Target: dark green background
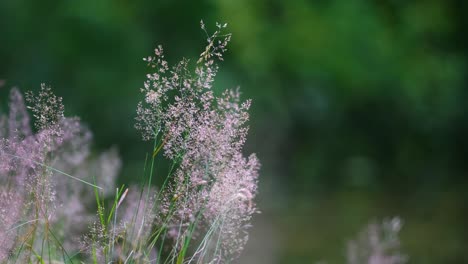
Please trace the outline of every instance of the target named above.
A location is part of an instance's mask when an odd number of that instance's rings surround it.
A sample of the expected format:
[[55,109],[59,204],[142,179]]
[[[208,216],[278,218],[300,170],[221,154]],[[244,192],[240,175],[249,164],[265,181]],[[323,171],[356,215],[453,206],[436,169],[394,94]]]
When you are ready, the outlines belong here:
[[124,162],[121,178],[122,183],[135,179],[141,174],[144,158],[151,147],[141,141],[133,126],[136,104],[142,97],[139,93],[147,70],[142,58],[152,54],[155,45],[163,44],[169,62],[174,63],[182,57],[196,58],[204,46],[204,34],[199,28],[200,18],[213,30],[215,21],[228,23],[233,39],[217,80],[216,90],[241,86],[243,97],[253,99],[250,134],[246,152],[256,152],[263,163],[258,201],[262,214],[255,217],[250,241],[244,254],[243,263],[312,263],[323,259],[331,263],[344,263],[346,241],[372,220],[399,215],[406,221],[402,233],[402,250],[410,256],[410,263],[468,263],[468,179],[468,78],[468,4],[462,0],[428,0],[424,1],[378,0],[282,1],[278,0],[146,1],[112,0],[40,1],[0,0],[0,79],[7,81],[0,91],[4,110],[9,86],[17,86],[23,90],[37,90],[42,82],[48,83],[63,97],[69,115],[79,115],[91,128],[95,136],[95,150],[101,150],[117,144]]

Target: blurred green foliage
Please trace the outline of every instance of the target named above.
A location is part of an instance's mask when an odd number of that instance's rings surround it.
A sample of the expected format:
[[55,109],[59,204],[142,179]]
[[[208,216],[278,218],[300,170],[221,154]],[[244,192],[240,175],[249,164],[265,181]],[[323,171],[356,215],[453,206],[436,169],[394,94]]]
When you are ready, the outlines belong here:
[[[468,23],[466,2],[461,0],[434,0],[420,1],[384,0],[282,1],[276,0],[134,1],[116,0],[90,1],[22,1],[2,0],[0,5],[0,78],[7,81],[0,91],[0,102],[5,103],[8,87],[17,85],[23,90],[38,89],[41,82],[49,83],[64,99],[68,113],[81,116],[95,133],[96,149],[117,144],[125,163],[121,181],[138,178],[148,146],[140,141],[133,127],[134,111],[147,69],[141,58],[150,55],[157,44],[163,44],[170,63],[182,57],[196,58],[204,44],[204,34],[197,26],[201,18],[214,27],[214,21],[228,22],[233,35],[233,42],[216,84],[219,89],[241,86],[245,98],[254,98],[248,152],[257,152],[263,164],[259,202],[264,214],[257,217],[256,226],[269,226],[278,248],[271,252],[274,263],[307,263],[324,259],[336,264],[343,260],[345,241],[374,217],[400,215],[407,221],[403,231],[403,248],[410,256],[411,263],[467,263],[468,259],[464,251],[468,246],[466,223],[468,219],[467,165],[468,143],[468,79]],[[248,256],[262,251],[262,237],[253,229],[252,244],[247,251]]]

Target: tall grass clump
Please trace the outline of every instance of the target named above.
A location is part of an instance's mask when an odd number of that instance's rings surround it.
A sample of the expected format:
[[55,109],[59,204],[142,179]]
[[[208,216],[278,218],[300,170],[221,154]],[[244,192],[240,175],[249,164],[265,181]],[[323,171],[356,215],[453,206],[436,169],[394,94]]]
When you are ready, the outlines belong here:
[[38,94],[26,93],[26,99],[35,119],[34,128],[30,127],[30,119],[22,94],[16,89],[11,89],[9,115],[0,115],[0,263],[49,263],[55,260],[65,262],[70,262],[81,249],[79,241],[82,234],[87,230],[89,221],[95,217],[89,210],[93,208],[94,198],[89,195],[95,187],[104,195],[113,189],[113,185],[120,166],[120,161],[115,149],[96,156],[90,155],[91,134],[85,125],[76,117],[65,117],[62,99],[53,94],[50,87],[42,85]]
[[[146,159],[143,182],[138,185],[116,186],[116,180],[121,164],[115,148],[96,156],[90,150],[92,135],[85,125],[76,117],[65,117],[62,99],[53,94],[50,87],[43,85],[37,94],[30,92],[26,94],[27,108],[20,92],[16,89],[11,90],[9,114],[0,116],[0,263],[234,263],[247,242],[251,216],[257,212],[254,200],[257,193],[259,162],[255,155],[245,157],[242,152],[247,137],[250,100],[241,101],[239,89],[227,90],[218,95],[212,90],[218,69],[217,63],[222,60],[232,35],[223,33],[226,25],[217,24],[217,30],[209,35],[202,21],[201,26],[207,37],[207,45],[196,62],[183,59],[172,67],[166,62],[162,46],[155,48],[154,55],[144,58],[150,69],[142,89],[143,99],[137,106],[136,127],[151,150]],[[156,165],[156,159],[164,159],[171,165],[166,169]],[[32,114],[35,126],[31,128],[28,108]],[[153,186],[156,181],[163,183],[157,187]]]

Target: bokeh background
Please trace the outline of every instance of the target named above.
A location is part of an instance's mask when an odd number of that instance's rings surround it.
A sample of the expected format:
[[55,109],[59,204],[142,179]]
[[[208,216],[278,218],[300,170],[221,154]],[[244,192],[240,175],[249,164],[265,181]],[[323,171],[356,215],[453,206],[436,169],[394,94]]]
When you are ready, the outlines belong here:
[[155,45],[163,44],[169,62],[177,62],[181,57],[196,58],[204,46],[204,34],[199,27],[200,18],[213,30],[216,21],[228,23],[233,39],[217,80],[216,90],[241,86],[244,98],[252,98],[251,127],[246,153],[256,152],[263,163],[258,201],[262,213],[255,217],[251,237],[241,263],[314,263],[321,260],[330,263],[345,263],[346,243],[371,220],[400,215],[405,223],[401,234],[402,251],[410,256],[410,263],[468,263],[468,64],[468,2],[461,0],[436,0],[416,1],[394,0],[293,0],[212,0],[196,1],[152,0],[138,1],[118,0],[42,1],[0,0],[0,101],[4,110],[9,87],[17,86],[23,90],[38,90],[42,81],[50,84],[64,99],[68,115],[79,115],[94,131],[96,152],[115,145],[120,151],[124,164],[120,182],[125,183],[141,176],[145,154],[150,150],[133,127],[136,107],[147,69],[141,58],[152,54]]

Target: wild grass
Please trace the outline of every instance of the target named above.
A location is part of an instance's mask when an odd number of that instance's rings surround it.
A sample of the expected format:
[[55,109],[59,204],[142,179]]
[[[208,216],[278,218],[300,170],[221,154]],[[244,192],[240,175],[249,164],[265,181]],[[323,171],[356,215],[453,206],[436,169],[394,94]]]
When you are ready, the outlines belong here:
[[[65,117],[62,98],[55,95],[50,87],[43,84],[38,94],[26,92],[27,108],[20,90],[11,89],[9,114],[0,116],[0,254],[0,262],[6,263],[230,263],[236,260],[246,243],[250,219],[257,211],[254,200],[256,194],[259,163],[254,154],[245,159],[242,153],[247,134],[248,109],[251,101],[241,102],[239,90],[229,90],[217,96],[212,89],[218,69],[217,62],[222,60],[231,36],[222,32],[227,25],[217,24],[214,34],[209,34],[202,21],[201,26],[207,37],[207,46],[194,64],[185,58],[171,68],[165,60],[162,47],[155,48],[154,55],[144,58],[150,69],[141,91],[144,98],[137,107],[136,127],[152,148],[145,161],[144,178],[139,185],[116,186],[116,178],[122,165],[115,149],[96,155],[91,154],[92,135],[78,117]],[[162,174],[154,161],[161,156],[171,164],[159,188],[154,186],[155,177]],[[34,129],[30,125],[30,116],[28,108],[34,119]]]

